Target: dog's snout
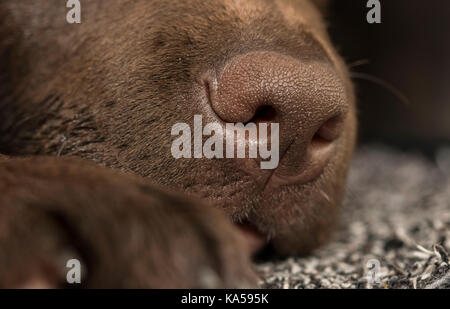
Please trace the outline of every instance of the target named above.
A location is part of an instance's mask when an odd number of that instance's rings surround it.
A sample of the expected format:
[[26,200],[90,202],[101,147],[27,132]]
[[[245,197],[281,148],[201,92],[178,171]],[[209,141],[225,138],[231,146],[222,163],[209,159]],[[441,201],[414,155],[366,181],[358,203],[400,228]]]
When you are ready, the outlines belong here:
[[210,88],[211,105],[216,114],[226,123],[243,123],[254,122],[279,123],[279,152],[281,160],[278,173],[287,179],[293,177],[300,181],[306,181],[317,176],[329,160],[333,153],[333,144],[341,135],[347,109],[344,86],[338,76],[331,63],[325,60],[303,60],[272,52],[253,52],[233,58],[217,75],[217,79]]

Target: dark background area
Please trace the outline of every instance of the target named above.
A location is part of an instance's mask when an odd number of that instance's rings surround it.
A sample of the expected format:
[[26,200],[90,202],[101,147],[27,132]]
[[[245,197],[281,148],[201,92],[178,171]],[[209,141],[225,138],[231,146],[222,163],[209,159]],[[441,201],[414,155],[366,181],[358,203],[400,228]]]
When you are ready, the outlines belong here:
[[360,130],[359,136],[360,142],[380,142],[405,149],[413,149],[431,153],[438,147],[450,142],[450,0],[381,0],[382,24],[368,24],[366,18],[369,8],[366,7],[367,0],[336,0],[331,3],[329,15],[332,38],[348,64],[368,60],[367,64],[355,66],[350,70],[379,78],[398,89],[409,100],[407,104],[384,87],[370,81],[355,79],[359,108]]

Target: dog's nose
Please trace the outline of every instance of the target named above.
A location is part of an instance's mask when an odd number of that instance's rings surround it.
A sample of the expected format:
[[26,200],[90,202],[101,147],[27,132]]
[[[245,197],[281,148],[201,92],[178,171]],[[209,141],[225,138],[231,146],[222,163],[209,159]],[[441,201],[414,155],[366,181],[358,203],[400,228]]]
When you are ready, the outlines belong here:
[[346,97],[345,86],[330,62],[324,60],[298,59],[273,52],[254,52],[234,57],[219,73],[215,84],[210,94],[212,107],[216,114],[226,123],[244,123],[253,122],[257,124],[262,122],[279,123],[279,152],[281,161],[276,174],[287,182],[296,181],[308,181],[316,177],[334,154],[333,146],[342,133],[348,108]]

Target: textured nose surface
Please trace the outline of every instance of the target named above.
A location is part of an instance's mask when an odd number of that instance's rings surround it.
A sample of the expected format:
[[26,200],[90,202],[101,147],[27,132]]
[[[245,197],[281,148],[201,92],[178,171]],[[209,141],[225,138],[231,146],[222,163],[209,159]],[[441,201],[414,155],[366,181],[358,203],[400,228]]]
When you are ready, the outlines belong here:
[[279,139],[281,160],[279,169],[280,175],[291,176],[302,174],[313,176],[314,172],[322,168],[332,154],[331,147],[333,143],[340,135],[347,110],[345,90],[343,83],[330,63],[326,61],[301,60],[288,56],[272,52],[254,52],[235,57],[226,65],[218,75],[217,80],[211,88],[211,104],[214,111],[226,123],[267,122],[278,122],[280,126],[280,134]]

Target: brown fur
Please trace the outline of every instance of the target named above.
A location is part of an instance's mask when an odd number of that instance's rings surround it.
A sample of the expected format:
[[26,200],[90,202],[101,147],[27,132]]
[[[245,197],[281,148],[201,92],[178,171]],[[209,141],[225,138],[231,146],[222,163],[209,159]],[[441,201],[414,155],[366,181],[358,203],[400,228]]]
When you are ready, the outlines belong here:
[[[79,157],[135,176],[127,176],[76,160],[59,158],[8,160],[0,164],[1,218],[3,229],[8,233],[29,225],[12,239],[1,237],[0,268],[9,275],[0,279],[4,285],[20,284],[16,261],[30,262],[24,253],[35,249],[38,265],[52,265],[67,250],[81,255],[91,272],[88,286],[195,287],[203,286],[195,275],[208,264],[223,279],[218,286],[238,286],[252,277],[246,268],[248,254],[223,216],[195,202],[185,202],[150,186],[147,181],[205,199],[208,203],[224,210],[233,221],[247,220],[269,237],[279,254],[304,254],[327,240],[335,223],[355,138],[356,126],[353,91],[345,66],[331,46],[319,13],[307,0],[203,1],[153,1],[135,0],[83,2],[83,19],[81,25],[70,25],[65,22],[66,9],[59,0],[37,1],[3,1],[0,5],[0,71],[5,82],[0,92],[0,152],[12,156],[34,155]],[[270,191],[262,190],[261,184],[230,160],[176,160],[170,156],[170,127],[177,122],[192,123],[192,114],[204,114],[200,98],[203,92],[201,76],[213,68],[222,67],[236,57],[256,51],[269,51],[305,61],[315,61],[329,65],[342,88],[337,97],[344,102],[346,110],[342,135],[335,142],[335,153],[319,178],[305,184],[286,186]],[[36,249],[36,239],[41,239],[46,244]],[[310,117],[321,117],[319,110]],[[178,232],[186,237],[178,240]]]

